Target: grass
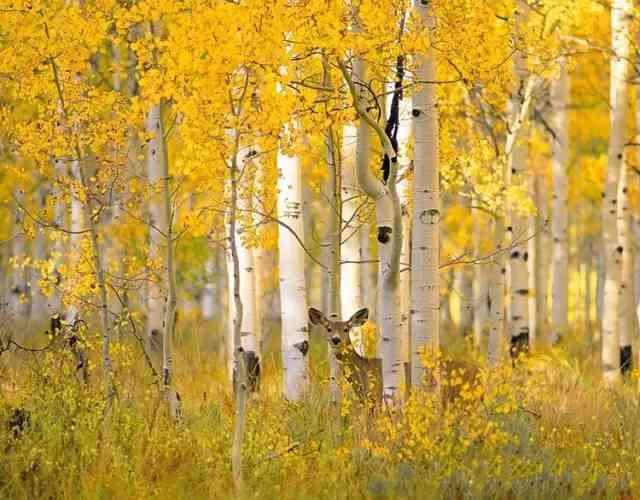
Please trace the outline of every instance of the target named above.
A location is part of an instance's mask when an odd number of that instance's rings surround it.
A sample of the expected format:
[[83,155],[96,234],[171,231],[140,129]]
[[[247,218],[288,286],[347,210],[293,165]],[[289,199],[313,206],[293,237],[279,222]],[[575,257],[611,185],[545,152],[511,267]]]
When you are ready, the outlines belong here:
[[[261,393],[250,401],[244,449],[245,486],[239,497],[291,499],[322,498],[632,498],[640,495],[640,458],[635,447],[640,438],[639,403],[635,378],[611,391],[600,386],[597,375],[597,356],[576,339],[566,341],[572,350],[543,351],[515,370],[508,366],[491,373],[484,372],[484,394],[475,394],[462,388],[463,398],[443,408],[435,394],[415,391],[402,407],[387,409],[372,417],[353,400],[348,389],[339,416],[327,398],[325,351],[320,343],[314,341],[311,356],[311,389],[301,403],[285,402],[280,396],[279,360],[275,350],[278,335],[272,335],[266,357]],[[221,342],[212,324],[189,324],[176,340],[176,385],[183,398],[183,420],[177,425],[171,422],[147,367],[141,362],[139,347],[126,339],[113,345],[118,398],[106,414],[98,359],[99,339],[87,334],[87,344],[94,362],[88,386],[77,380],[73,355],[61,348],[42,353],[4,352],[0,357],[0,498],[186,498],[229,498],[234,495],[230,466],[230,452],[233,405],[225,368],[217,348]],[[21,426],[14,423],[16,409],[22,409],[29,418]]]

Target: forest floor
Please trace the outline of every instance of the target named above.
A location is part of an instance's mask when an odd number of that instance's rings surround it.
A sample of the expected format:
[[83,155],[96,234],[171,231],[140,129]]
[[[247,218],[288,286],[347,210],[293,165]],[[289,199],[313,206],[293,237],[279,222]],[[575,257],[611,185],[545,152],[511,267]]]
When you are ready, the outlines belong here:
[[[355,402],[348,387],[339,414],[328,399],[326,350],[319,342],[311,344],[311,390],[300,404],[281,399],[279,359],[273,346],[266,350],[261,391],[249,401],[243,456],[244,482],[239,497],[290,499],[323,498],[349,499],[368,498],[640,498],[640,441],[638,381],[634,374],[616,389],[605,389],[598,380],[598,348],[573,340],[571,353],[561,348],[541,351],[514,369],[510,365],[492,372],[483,371],[484,391],[462,390],[463,397],[445,406],[434,392],[415,391],[402,405],[372,414]],[[146,498],[230,498],[234,496],[230,459],[233,407],[226,366],[214,347],[220,344],[220,336],[207,334],[213,327],[202,323],[184,327],[175,342],[175,385],[182,398],[182,420],[176,424],[170,418],[136,340],[113,342],[117,397],[108,408],[105,404],[97,336],[87,335],[84,345],[91,355],[90,376],[87,384],[78,381],[74,355],[62,346],[39,352],[5,351],[0,358],[0,498]],[[448,347],[451,353],[470,351],[461,340]],[[43,338],[29,345],[47,345]],[[269,342],[276,346],[277,334]]]

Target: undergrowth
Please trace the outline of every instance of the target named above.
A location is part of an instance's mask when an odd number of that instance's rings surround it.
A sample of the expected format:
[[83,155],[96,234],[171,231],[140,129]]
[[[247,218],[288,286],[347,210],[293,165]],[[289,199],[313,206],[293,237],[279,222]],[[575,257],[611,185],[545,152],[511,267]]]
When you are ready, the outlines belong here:
[[[332,498],[631,498],[640,495],[640,458],[635,447],[640,438],[638,386],[634,379],[615,389],[605,389],[578,363],[561,351],[544,351],[517,367],[506,366],[493,372],[483,370],[483,392],[462,386],[460,399],[444,406],[435,392],[414,391],[402,406],[386,408],[373,415],[354,401],[348,387],[339,413],[327,399],[326,370],[322,345],[312,351],[312,387],[302,403],[285,402],[279,395],[280,379],[276,356],[266,356],[261,392],[249,402],[244,451],[244,487],[240,497],[289,499]],[[224,364],[205,346],[194,348],[193,339],[183,341],[175,379],[184,404],[181,423],[173,424],[135,341],[114,342],[117,396],[111,407],[105,405],[97,341],[88,334],[84,340],[92,360],[88,385],[76,378],[76,359],[64,348],[29,353],[14,349],[0,354],[0,498],[231,498],[234,494],[230,465],[233,404]]]

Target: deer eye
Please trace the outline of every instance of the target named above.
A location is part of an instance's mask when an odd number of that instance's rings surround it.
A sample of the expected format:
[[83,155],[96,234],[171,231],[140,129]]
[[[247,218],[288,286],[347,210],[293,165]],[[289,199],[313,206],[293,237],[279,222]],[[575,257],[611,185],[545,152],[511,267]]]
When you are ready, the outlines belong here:
[[347,333],[349,330],[349,328],[344,328],[344,332]]
[[327,331],[330,332],[332,331],[332,328],[328,327],[327,326]]

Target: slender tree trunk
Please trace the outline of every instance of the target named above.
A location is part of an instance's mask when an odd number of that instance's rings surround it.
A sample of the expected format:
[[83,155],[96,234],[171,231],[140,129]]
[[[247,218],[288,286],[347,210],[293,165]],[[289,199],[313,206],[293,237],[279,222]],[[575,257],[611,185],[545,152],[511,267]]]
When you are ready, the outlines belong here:
[[596,261],[597,270],[596,283],[596,312],[597,328],[594,329],[593,341],[597,342],[601,341],[602,335],[603,306],[604,302],[605,272],[604,252],[602,238],[600,238]]
[[[236,249],[242,286],[239,291],[243,309],[241,328],[241,345],[247,365],[246,367],[249,384],[248,389],[252,391],[258,388],[252,382],[252,377],[257,374],[250,364],[253,360],[258,361],[258,348],[256,334],[256,304],[255,281],[255,268],[253,250],[247,246],[246,242],[242,240],[242,230],[236,220]],[[228,303],[231,307],[230,316],[232,329],[229,338],[229,358],[230,364],[229,373],[233,381],[238,375],[237,371],[238,366],[233,354],[237,348],[234,335],[235,327],[235,319],[238,315],[236,311],[237,301],[232,300]],[[228,270],[230,283],[233,283],[235,270],[233,255],[229,254]],[[245,203],[238,197],[238,206],[240,207]]]
[[12,240],[12,253],[13,265],[10,271],[11,280],[10,285],[10,292],[9,309],[14,316],[12,320],[21,322],[28,319],[29,307],[29,298],[27,286],[27,280],[26,269],[22,262],[26,256],[26,240],[24,234],[24,212],[20,205],[24,205],[24,195],[22,189],[19,188],[14,191],[14,196],[17,201],[13,204],[13,226],[14,236]]
[[[162,117],[162,108],[160,104],[153,105],[147,115],[146,127],[151,139],[148,144],[147,160],[149,181],[152,187],[152,193],[149,205],[151,218],[149,255],[156,260],[155,264],[160,268],[157,279],[149,298],[149,324],[155,328],[150,331],[151,339],[161,343],[161,356],[163,393],[173,418],[177,419],[180,415],[179,397],[172,387],[171,373],[172,357],[172,342],[174,335],[177,292],[175,277],[173,222],[169,170]],[[165,302],[160,281],[164,276],[167,286],[167,297]]]
[[[473,325],[474,347],[477,351],[481,348],[487,336],[489,313],[489,277],[490,267],[482,262],[473,266],[474,275],[473,288]],[[480,258],[483,254],[482,249],[483,235],[488,233],[488,228],[481,211],[473,208],[473,236],[474,254],[476,259]]]
[[[410,325],[411,299],[411,216],[410,208],[412,193],[412,184],[410,179],[406,174],[412,167],[408,148],[411,142],[412,132],[412,98],[404,95],[399,104],[399,120],[397,133],[399,170],[403,175],[398,184],[402,221],[402,246],[400,256],[400,305],[402,369],[402,381],[407,392],[410,387],[411,345]],[[393,101],[393,87],[389,87],[388,109],[392,109]]]
[[[327,258],[325,262],[326,286],[326,310],[335,317],[342,318],[342,268],[341,264],[342,254],[342,226],[343,212],[342,189],[342,175],[346,150],[341,150],[339,139],[333,127],[329,127],[325,135],[328,173],[327,191],[327,198],[329,202],[329,208],[326,231],[326,242]],[[341,377],[341,368],[336,358],[335,350],[328,348],[328,357],[330,372],[330,381],[331,399],[338,406],[341,402],[341,390],[339,382]],[[325,58],[323,62],[324,77],[323,82],[326,87],[332,86],[328,62]],[[353,138],[344,131],[343,136],[343,142]],[[328,113],[328,102],[324,111]]]
[[531,177],[531,190],[534,195],[537,211],[535,215],[530,216],[528,249],[529,255],[528,265],[529,269],[529,286],[531,291],[529,305],[530,333],[530,341],[532,348],[543,339],[542,335],[548,332],[548,232],[547,222],[548,218],[546,182],[543,176],[538,174]]
[[202,292],[200,306],[203,319],[208,320],[214,319],[216,311],[216,306],[219,306],[219,301],[216,302],[217,268],[216,269],[215,249],[209,248],[210,256],[205,263],[205,281]]
[[636,324],[640,327],[640,214],[635,213],[632,218],[633,230],[633,238],[635,243],[634,252],[634,303],[636,318]]
[[[465,338],[472,333],[473,323],[473,271],[471,267],[466,265],[460,265],[453,268],[454,274],[454,281],[453,292],[458,298],[458,328],[460,336]],[[471,199],[465,195],[453,197],[465,211],[466,216],[470,216],[471,208]],[[466,192],[469,189],[464,188]]]
[[590,236],[584,239],[583,248],[583,258],[585,269],[585,286],[584,305],[585,331],[589,333],[589,338],[591,341],[593,336],[592,329],[592,321],[591,312],[593,299],[592,298],[592,270],[593,246]]
[[366,81],[366,75],[361,61],[355,61],[353,77],[343,62],[339,62],[341,71],[348,86],[361,122],[365,122],[377,133],[385,153],[390,159],[390,171],[388,180],[386,185],[376,178],[366,164],[358,162],[357,175],[358,183],[367,196],[375,201],[378,232],[379,258],[378,274],[379,278],[378,313],[380,332],[378,339],[378,351],[382,357],[383,385],[383,393],[385,400],[391,402],[396,398],[401,381],[402,367],[400,337],[400,307],[399,284],[400,256],[402,242],[401,213],[399,198],[396,189],[398,160],[396,153],[384,129],[369,115],[362,86],[355,87],[354,77],[360,82]]
[[[41,324],[46,319],[47,311],[47,298],[43,292],[39,282],[42,277],[40,273],[33,270],[31,278],[31,320],[37,324]],[[37,227],[35,237],[33,244],[32,251],[33,258],[36,263],[45,261],[47,258],[47,252],[46,233],[44,228]],[[38,213],[41,215],[46,208],[47,198],[49,191],[46,181],[43,178],[37,192],[37,203]]]
[[[280,226],[279,231],[279,258],[282,325],[282,345],[284,380],[284,398],[293,401],[300,401],[308,385],[307,369],[308,335],[308,312],[304,251],[291,232]],[[278,156],[278,165],[280,172],[278,195],[278,219],[288,225],[299,237],[304,238],[304,224],[302,206],[302,183],[300,165],[297,157],[280,152]]]
[[555,343],[567,333],[568,323],[568,291],[569,269],[568,234],[568,177],[567,172],[569,157],[569,135],[567,110],[570,92],[569,87],[569,78],[566,61],[563,57],[560,62],[560,73],[557,78],[552,79],[551,86],[551,104],[553,112],[552,125],[556,137],[552,138],[552,175],[553,179],[552,226],[553,249],[552,316],[552,328],[550,334],[550,343]]
[[[508,263],[510,306],[508,326],[512,356],[523,348],[529,348],[529,320],[528,316],[529,278],[527,263],[528,257],[527,244],[523,242],[527,237],[527,218],[514,209],[508,201],[507,206],[507,235],[511,246]],[[511,148],[506,148],[507,162],[505,180],[508,186],[519,185],[525,181],[528,174],[528,118],[531,96],[530,87],[533,77],[527,75],[527,62],[522,48],[518,47],[513,56],[515,82],[516,86],[509,102],[511,128],[506,141],[511,140]],[[527,20],[527,8],[522,0],[517,0],[518,12],[516,18],[516,37],[524,30]]]
[[243,309],[243,304],[241,294],[241,265],[238,248],[237,237],[238,183],[238,170],[239,138],[236,134],[235,141],[235,150],[231,161],[230,172],[231,195],[229,219],[230,267],[232,274],[230,280],[234,307],[231,315],[233,323],[232,337],[233,341],[233,361],[235,366],[233,370],[236,374],[234,387],[235,399],[235,415],[231,454],[233,479],[237,491],[241,493],[243,485],[242,456],[242,446],[244,439],[244,427],[246,415],[246,408],[248,391],[247,358],[242,343]]
[[[69,240],[70,250],[69,254],[73,256],[74,264],[78,265],[79,261],[82,257],[81,243],[83,238],[83,234],[86,228],[85,211],[81,191],[82,187],[80,167],[81,167],[79,160],[73,160],[70,165],[70,170],[69,174],[75,185],[72,191],[70,221],[70,228],[72,232]],[[66,313],[66,319],[71,325],[78,319],[79,313],[76,303],[70,303]]]
[[[65,248],[63,236],[61,232],[55,232],[52,244],[51,254],[54,264],[54,270],[53,274],[55,280],[53,294],[48,298],[47,305],[47,316],[50,318],[63,315],[63,308],[61,290],[61,286],[64,278],[61,272],[61,268],[64,262]],[[63,191],[60,185],[66,174],[66,167],[65,163],[62,159],[56,158],[52,160],[55,178],[52,184],[52,197],[54,198],[53,217],[52,223],[57,227],[64,227],[65,223],[65,217],[67,213],[67,207],[64,200]]]
[[504,318],[505,304],[504,304],[506,284],[506,268],[503,244],[505,236],[504,223],[502,218],[499,217],[494,220],[494,240],[497,246],[495,256],[489,270],[489,299],[490,303],[489,312],[489,332],[487,358],[490,366],[494,367],[500,364],[502,340],[504,333]]
[[[414,204],[412,220],[411,321],[411,383],[417,385],[423,382],[425,375],[425,369],[421,356],[429,350],[432,357],[440,347],[439,320],[439,243],[440,209],[438,151],[438,114],[435,85],[425,84],[414,95],[412,115],[415,141],[414,164]],[[415,79],[422,81],[432,81],[436,80],[434,51],[416,56]],[[432,28],[434,21],[428,3],[423,2],[415,7],[422,19]]]
[[[362,202],[361,192],[357,185],[355,170],[361,168],[369,168],[370,160],[370,134],[368,125],[361,120],[354,137],[351,126],[345,127],[343,157],[349,157],[352,150],[351,143],[356,145],[355,164],[351,162],[344,162],[341,167],[342,178],[340,182],[342,207],[341,212],[342,223],[341,236],[342,241],[341,258],[344,262],[341,266],[340,289],[341,312],[345,317],[349,317],[364,306],[364,302],[362,286],[362,279],[363,265],[358,262],[362,259],[360,232],[362,228],[358,219],[358,211]],[[352,335],[354,346],[359,354],[364,355],[360,328],[354,328]]]
[[619,242],[622,249],[622,269],[620,289],[620,303],[618,311],[619,315],[619,323],[620,361],[622,374],[629,373],[633,368],[633,361],[632,342],[635,330],[633,261],[634,255],[633,250],[631,228],[631,217],[629,209],[628,182],[628,169],[624,163],[621,170],[618,194],[618,201],[617,205],[618,217],[617,225]]
[[605,274],[602,327],[602,365],[605,384],[617,383],[620,379],[619,333],[619,315],[623,249],[619,240],[616,221],[617,217],[618,192],[620,173],[623,162],[627,100],[627,83],[631,12],[632,6],[630,0],[613,0],[611,8],[612,44],[610,98],[610,136],[608,162],[603,203],[603,231]]
[[535,273],[535,284],[537,298],[536,307],[538,320],[537,325],[539,339],[549,331],[549,286],[551,262],[551,239],[549,225],[548,194],[547,184],[544,177],[540,176],[536,188],[536,204],[538,208],[538,226],[535,240],[536,250],[539,264],[536,268]]
[[165,307],[165,294],[163,286],[165,271],[164,254],[163,245],[166,240],[169,222],[164,207],[164,197],[162,188],[165,158],[164,140],[162,136],[161,109],[160,105],[154,105],[147,114],[146,123],[146,132],[151,134],[152,139],[148,142],[147,157],[147,171],[148,181],[151,188],[148,202],[149,216],[149,242],[148,259],[151,272],[148,284],[147,307],[147,335],[150,351],[155,354],[156,361],[164,350],[162,345]]

